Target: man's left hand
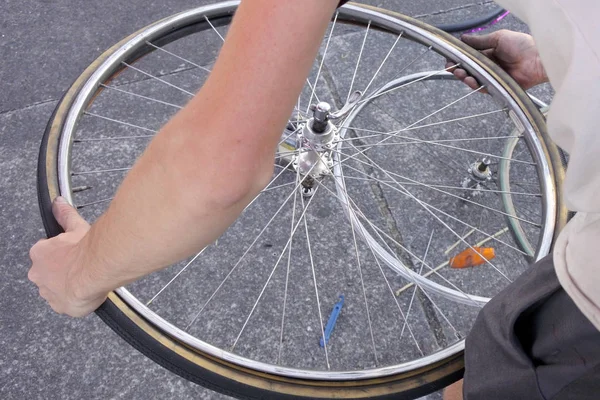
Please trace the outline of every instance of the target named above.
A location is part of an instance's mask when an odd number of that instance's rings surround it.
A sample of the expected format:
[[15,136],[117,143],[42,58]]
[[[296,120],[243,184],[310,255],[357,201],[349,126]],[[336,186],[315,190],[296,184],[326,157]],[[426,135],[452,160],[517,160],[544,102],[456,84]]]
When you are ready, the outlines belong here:
[[38,286],[40,295],[46,300],[55,312],[75,317],[82,317],[91,313],[103,303],[108,293],[90,294],[84,284],[83,271],[85,267],[84,258],[83,239],[91,227],[64,198],[58,197],[53,204],[52,211],[57,221],[63,228],[65,232],[53,238],[38,241],[30,250],[32,265],[27,277]]

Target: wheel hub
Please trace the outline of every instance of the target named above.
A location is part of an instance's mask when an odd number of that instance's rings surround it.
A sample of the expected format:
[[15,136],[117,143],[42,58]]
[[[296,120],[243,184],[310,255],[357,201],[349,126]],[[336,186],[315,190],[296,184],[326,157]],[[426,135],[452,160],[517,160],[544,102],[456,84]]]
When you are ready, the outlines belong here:
[[332,153],[332,143],[340,138],[337,128],[330,120],[330,113],[331,107],[327,102],[322,102],[313,108],[313,117],[304,125],[300,134],[298,135],[297,146],[298,153],[296,162],[299,173],[303,176],[309,176],[314,179],[319,179],[330,174],[331,167],[333,166]]
[[333,166],[333,157],[334,145],[340,138],[339,129],[333,122],[349,114],[357,104],[363,94],[359,91],[355,91],[349,98],[344,107],[335,113],[331,113],[332,107],[328,102],[320,102],[316,105],[311,106],[312,115],[305,123],[299,123],[302,119],[300,114],[292,116],[283,135],[283,139],[279,146],[278,158],[287,164],[292,164],[294,169],[301,175],[303,187],[302,191],[303,195],[308,196],[312,195],[315,181],[331,174],[331,170]]
[[485,157],[481,160],[473,163],[469,166],[468,171],[469,176],[465,177],[462,183],[463,188],[471,189],[471,192],[465,192],[465,198],[469,199],[469,198],[481,196],[483,193],[481,190],[483,185],[487,182],[492,180],[492,172],[490,168],[491,160],[487,157]]

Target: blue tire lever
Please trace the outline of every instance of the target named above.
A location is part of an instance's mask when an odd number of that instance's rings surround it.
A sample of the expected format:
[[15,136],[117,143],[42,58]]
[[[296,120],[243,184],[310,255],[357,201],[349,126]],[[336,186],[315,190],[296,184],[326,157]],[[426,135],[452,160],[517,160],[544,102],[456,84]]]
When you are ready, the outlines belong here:
[[340,299],[335,305],[331,313],[328,321],[325,328],[324,336],[325,338],[321,337],[320,342],[320,347],[324,347],[329,341],[331,335],[335,326],[337,320],[341,312],[344,302],[344,295],[340,295],[339,298]]

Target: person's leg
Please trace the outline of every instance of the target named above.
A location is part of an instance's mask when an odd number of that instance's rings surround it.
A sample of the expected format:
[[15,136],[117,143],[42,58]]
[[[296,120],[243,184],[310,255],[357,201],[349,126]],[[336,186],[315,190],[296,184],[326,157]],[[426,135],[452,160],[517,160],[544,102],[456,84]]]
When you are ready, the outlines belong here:
[[446,400],[463,400],[463,381],[462,379],[457,382],[445,388],[443,394],[443,399]]
[[[466,400],[525,399],[550,399],[569,390],[584,394],[587,389],[580,387],[600,377],[600,354],[600,334],[578,309],[558,283],[551,258],[547,257],[536,264],[494,298],[482,309],[466,341],[463,395]],[[457,386],[449,389],[447,400],[461,399],[456,395]],[[598,392],[592,391],[589,398],[596,398]]]

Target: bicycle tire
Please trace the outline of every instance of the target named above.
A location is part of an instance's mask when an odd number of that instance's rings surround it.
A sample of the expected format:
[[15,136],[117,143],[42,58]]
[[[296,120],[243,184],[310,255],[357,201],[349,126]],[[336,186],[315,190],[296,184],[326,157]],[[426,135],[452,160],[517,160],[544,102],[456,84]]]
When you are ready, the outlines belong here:
[[[186,379],[216,391],[243,399],[369,398],[378,399],[409,399],[424,395],[454,382],[462,376],[464,364],[461,352],[442,361],[419,370],[393,376],[356,382],[327,382],[285,378],[247,369],[199,352],[190,348],[176,339],[158,330],[124,302],[114,291],[96,313],[111,329],[138,350],[160,365]],[[66,114],[85,82],[100,64],[136,34],[132,34],[109,49],[88,67],[67,92],[56,108],[46,128],[41,145],[37,174],[38,196],[42,218],[48,238],[62,233],[51,212],[52,199],[60,195],[57,173],[58,155],[58,145]],[[410,23],[441,37],[459,49],[504,84],[506,88],[518,101],[528,116],[540,130],[549,160],[556,170],[555,157],[559,157],[556,147],[545,136],[543,118],[516,83],[503,71],[489,60],[452,37],[423,23],[390,11],[367,6],[364,7]],[[557,231],[564,225],[564,218],[558,217]],[[558,207],[562,214],[563,207]]]

